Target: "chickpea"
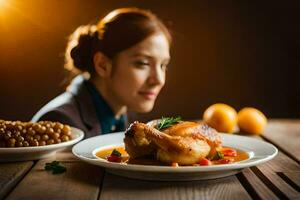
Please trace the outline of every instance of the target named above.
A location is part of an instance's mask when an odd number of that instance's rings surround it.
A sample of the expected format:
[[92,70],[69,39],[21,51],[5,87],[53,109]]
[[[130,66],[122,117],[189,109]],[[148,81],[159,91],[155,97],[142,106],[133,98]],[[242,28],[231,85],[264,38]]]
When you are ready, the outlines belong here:
[[46,134],[51,135],[55,132],[54,131],[53,128],[48,127],[46,131]]
[[61,129],[57,129],[56,131],[55,129],[55,132],[61,134]]
[[33,138],[39,141],[41,138],[41,136],[37,134],[36,135],[35,134]]
[[23,147],[23,143],[21,141],[17,141],[15,145],[17,147]]
[[11,129],[13,126],[11,122],[8,122],[6,125],[7,129]]
[[23,141],[23,145],[24,147],[28,147],[29,145],[30,144],[26,141]]
[[39,146],[45,146],[46,145],[46,141],[42,141],[44,140],[40,141],[39,142]]
[[9,140],[11,137],[11,132],[10,131],[6,131],[8,132],[4,133],[4,138],[5,140]]
[[14,137],[16,137],[21,136],[21,132],[20,131],[16,131],[13,133]]
[[34,134],[35,136],[36,131],[35,133],[35,129],[34,131],[33,128],[29,128],[28,133],[28,134],[33,136]]
[[61,140],[64,142],[69,141],[70,138],[68,137],[70,136],[64,135],[61,137]]
[[54,128],[55,128],[56,123],[54,122],[50,122],[51,127]]
[[62,142],[61,139],[57,138],[53,140],[55,141],[53,142],[57,143],[61,143]]
[[31,122],[27,122],[25,126],[28,128],[33,126],[33,123]]
[[63,134],[69,135],[68,134],[71,130],[70,126],[68,125],[64,125],[63,129],[62,130]]
[[45,134],[44,135],[43,134],[41,138],[43,141],[47,141],[49,138],[49,136]]
[[16,140],[14,138],[10,138],[7,143],[8,147],[15,147]]
[[38,146],[39,144],[37,140],[35,139],[33,140],[32,140],[29,142],[31,146]]
[[19,125],[15,128],[20,131],[24,128],[20,125]]
[[25,129],[23,129],[22,132],[23,136],[25,134],[27,134],[27,130]]
[[47,146],[48,145],[54,144],[54,140],[52,139],[48,139],[50,140],[47,140],[46,144],[47,142]]
[[32,127],[32,129],[36,131],[41,128],[41,125],[37,123],[35,123]]
[[33,137],[29,135],[26,135],[25,138],[25,140],[29,142],[33,140]]
[[53,139],[58,139],[60,136],[60,134],[58,133],[53,133],[52,136]]
[[4,129],[5,130],[7,128],[5,124],[0,124],[0,129]]
[[39,128],[39,133],[44,134],[46,132],[47,128],[45,126],[41,126],[40,130]]
[[57,130],[59,130],[63,129],[64,125],[58,122],[59,123],[56,123],[54,128]]
[[24,141],[24,137],[20,136],[18,136],[17,139],[18,142],[23,142]]
[[64,134],[65,135],[66,135],[70,137],[71,137],[72,133],[71,135],[71,131]]

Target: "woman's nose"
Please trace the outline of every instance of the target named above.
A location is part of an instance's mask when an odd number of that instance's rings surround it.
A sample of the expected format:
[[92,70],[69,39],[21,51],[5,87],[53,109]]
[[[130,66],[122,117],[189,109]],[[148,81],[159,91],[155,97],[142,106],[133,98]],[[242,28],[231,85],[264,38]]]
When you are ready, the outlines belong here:
[[164,85],[165,81],[165,72],[160,66],[156,66],[158,67],[154,67],[156,68],[152,70],[149,78],[149,83],[152,85]]

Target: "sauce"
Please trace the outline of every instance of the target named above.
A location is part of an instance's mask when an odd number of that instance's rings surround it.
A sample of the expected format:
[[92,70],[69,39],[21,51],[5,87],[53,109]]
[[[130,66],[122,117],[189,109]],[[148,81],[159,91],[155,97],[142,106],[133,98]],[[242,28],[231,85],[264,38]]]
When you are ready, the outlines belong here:
[[[130,158],[124,147],[111,147],[113,148],[109,148],[101,150],[97,152],[96,151],[96,156],[100,158],[108,160],[107,159],[107,157],[109,157],[114,149],[115,149],[121,153],[122,161],[120,162],[131,164],[148,165],[165,166],[169,166],[168,164],[161,162],[157,160],[152,156],[143,157],[143,158],[130,159]],[[238,150],[236,148],[237,154],[236,156],[224,156],[224,159],[229,159],[233,161],[233,163],[245,160],[249,158],[249,157],[248,153],[240,150]],[[224,163],[220,163],[220,160],[214,160],[210,162],[212,162],[212,165],[222,164]]]
[[107,159],[107,157],[111,155],[112,151],[115,149],[121,153],[122,157],[122,162],[126,162],[127,163],[129,159],[129,156],[127,152],[126,152],[124,147],[112,147],[114,148],[109,148],[101,150],[97,152],[96,151],[96,156],[100,158],[108,160]]

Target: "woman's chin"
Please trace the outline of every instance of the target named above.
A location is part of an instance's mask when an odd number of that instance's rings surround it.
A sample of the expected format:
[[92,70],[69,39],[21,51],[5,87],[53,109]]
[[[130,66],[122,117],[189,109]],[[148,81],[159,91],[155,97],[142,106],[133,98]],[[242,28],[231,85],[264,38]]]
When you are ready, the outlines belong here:
[[154,102],[146,102],[148,103],[144,103],[139,105],[136,105],[130,109],[133,110],[136,112],[141,113],[146,113],[152,111],[152,110],[154,106]]

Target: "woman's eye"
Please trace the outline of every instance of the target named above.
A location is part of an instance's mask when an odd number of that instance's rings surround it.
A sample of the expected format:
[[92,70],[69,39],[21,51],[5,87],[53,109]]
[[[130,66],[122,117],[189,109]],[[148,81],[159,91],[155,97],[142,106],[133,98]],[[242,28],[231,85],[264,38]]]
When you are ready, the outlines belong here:
[[133,64],[135,64],[135,66],[141,68],[149,65],[149,62],[145,61],[137,61]]

